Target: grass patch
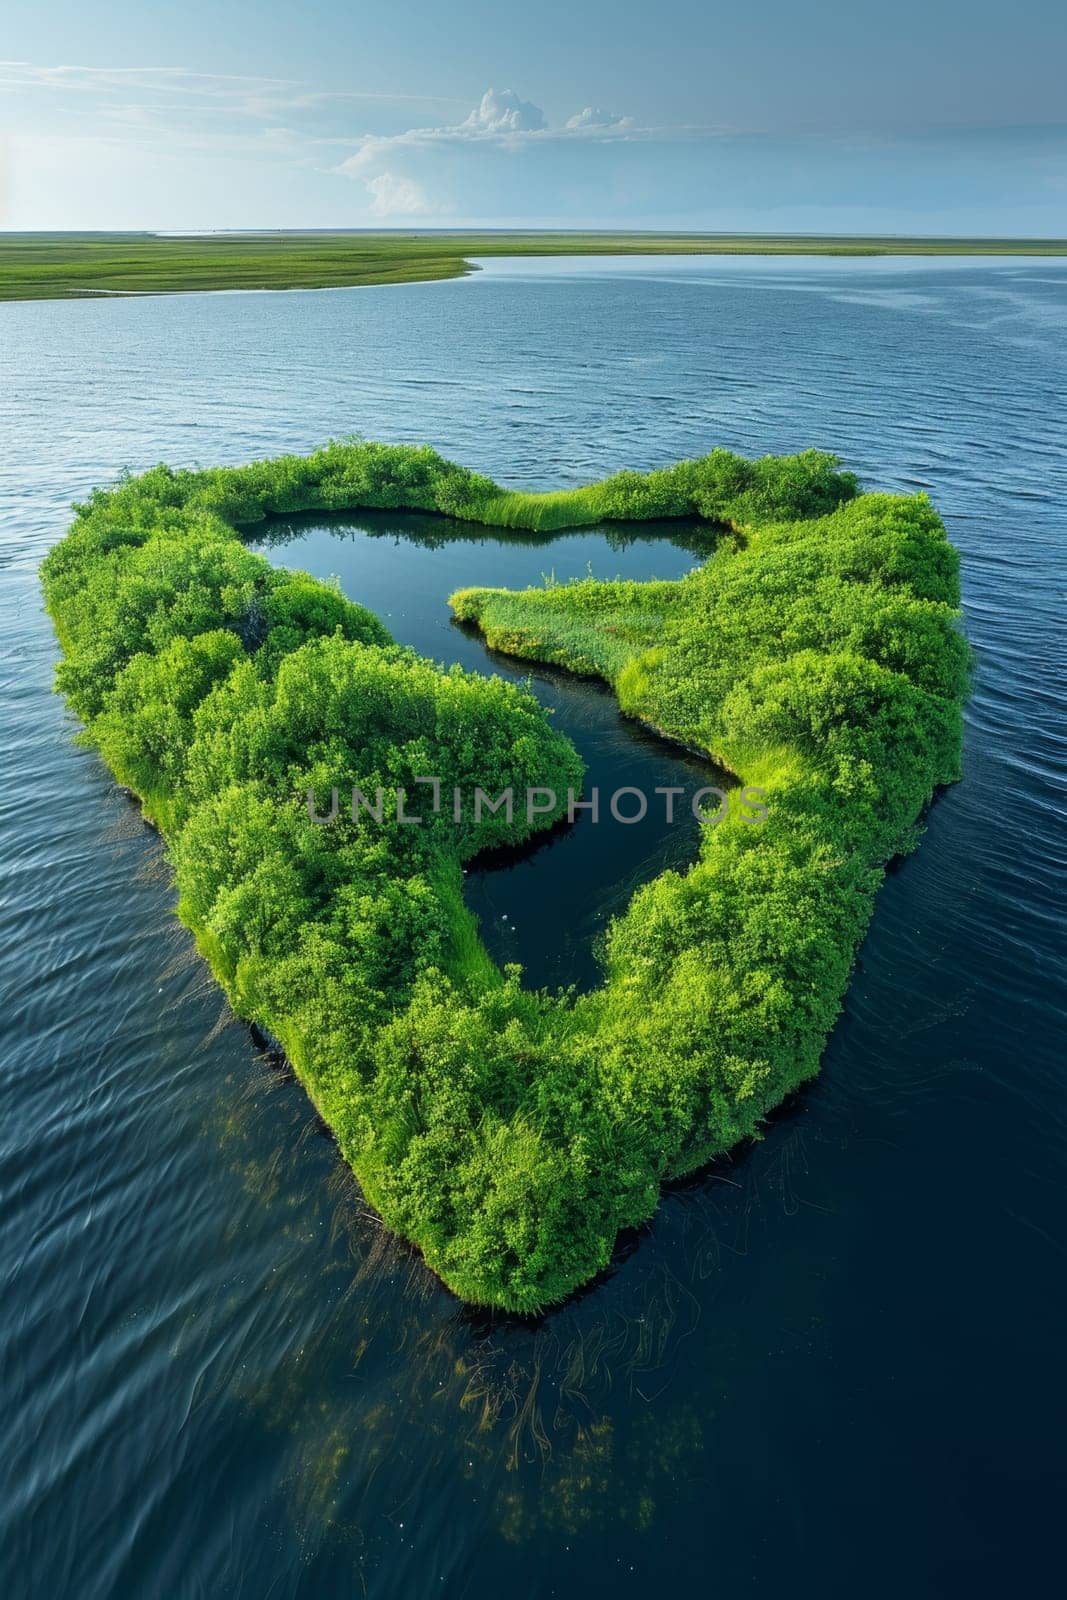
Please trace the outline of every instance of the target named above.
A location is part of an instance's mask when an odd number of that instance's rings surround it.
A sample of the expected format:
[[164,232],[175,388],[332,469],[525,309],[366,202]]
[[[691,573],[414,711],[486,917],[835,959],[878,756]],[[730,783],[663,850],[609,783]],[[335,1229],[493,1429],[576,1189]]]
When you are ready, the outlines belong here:
[[[933,788],[957,778],[968,653],[957,626],[957,559],[927,498],[866,494],[825,454],[748,461],[723,451],[650,474],[622,473],[580,490],[548,495],[511,492],[424,449],[349,443],[245,467],[182,473],[161,467],[92,495],[42,568],[46,597],[64,652],[57,680],[103,757],[162,827],[176,875],[180,912],[237,1011],[275,1034],[380,1215],[466,1300],[528,1312],[561,1299],[608,1262],[618,1230],[650,1216],[662,1182],[757,1132],[764,1115],[817,1069],[887,858],[911,846]],[[609,931],[604,985],[585,996],[532,993],[490,961],[462,897],[462,862],[531,834],[525,815],[426,813],[424,826],[339,822],[318,827],[307,814],[309,788],[325,807],[332,786],[427,797],[417,778],[440,776],[444,792],[553,786],[562,802],[535,823],[549,827],[582,782],[581,760],[528,693],[504,681],[436,667],[393,643],[380,621],[327,583],[270,567],[237,534],[269,514],[375,507],[428,511],[524,529],[697,515],[731,530],[705,565],[677,583],[581,582],[528,591],[462,590],[451,603],[498,648],[605,678],[627,711],[713,754],[766,796],[767,823],[749,827],[738,811],[705,832],[698,862],[642,887]]]

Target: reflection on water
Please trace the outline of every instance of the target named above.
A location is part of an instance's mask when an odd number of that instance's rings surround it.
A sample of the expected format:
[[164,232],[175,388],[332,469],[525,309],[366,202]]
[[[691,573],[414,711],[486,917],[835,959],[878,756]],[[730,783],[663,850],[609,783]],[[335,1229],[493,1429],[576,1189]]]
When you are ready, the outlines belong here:
[[[1062,628],[1067,488],[1061,421],[1067,378],[1067,263],[656,263],[621,274],[478,274],[459,283],[331,293],[0,305],[7,373],[0,601],[0,1018],[0,1418],[0,1590],[85,1600],[147,1595],[326,1600],[504,1593],[545,1597],[641,1586],[784,1594],[815,1569],[827,1594],[883,1597],[1014,1592],[1021,1563],[1048,1587],[1057,1568],[1065,1387],[1062,1363],[1065,1123],[1059,1044],[1067,1003],[1056,935],[1064,919]],[[66,526],[68,503],[129,465],[209,463],[305,449],[348,431],[423,442],[508,482],[559,486],[724,445],[750,453],[831,446],[872,485],[929,488],[963,554],[967,629],[979,653],[962,782],[932,808],[922,848],[888,877],[821,1075],[750,1147],[671,1192],[597,1285],[535,1324],[466,1312],[370,1215],[298,1084],[256,1052],[178,927],[162,851],[49,692],[55,645],[40,609],[35,563]],[[703,556],[682,527],[629,547],[443,537],[439,527],[370,534],[362,521],[352,535],[290,528],[276,559],[318,560],[429,656],[516,673],[451,626],[443,597],[460,583],[524,583],[587,561],[670,575]],[[484,875],[486,937],[531,889],[563,844],[510,871]],[[606,695],[566,707],[591,747],[635,749]],[[587,926],[566,968],[596,944]]]

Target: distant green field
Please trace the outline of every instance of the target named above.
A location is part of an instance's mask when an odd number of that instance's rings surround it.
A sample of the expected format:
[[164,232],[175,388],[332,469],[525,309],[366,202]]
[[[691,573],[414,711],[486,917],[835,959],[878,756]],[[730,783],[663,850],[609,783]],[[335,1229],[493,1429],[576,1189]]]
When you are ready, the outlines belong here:
[[106,294],[147,294],[232,289],[292,289],[414,282],[456,277],[473,270],[469,257],[483,256],[638,254],[811,255],[1067,255],[1067,240],[631,233],[283,233],[162,236],[146,232],[115,234],[0,234],[0,299],[68,298]]

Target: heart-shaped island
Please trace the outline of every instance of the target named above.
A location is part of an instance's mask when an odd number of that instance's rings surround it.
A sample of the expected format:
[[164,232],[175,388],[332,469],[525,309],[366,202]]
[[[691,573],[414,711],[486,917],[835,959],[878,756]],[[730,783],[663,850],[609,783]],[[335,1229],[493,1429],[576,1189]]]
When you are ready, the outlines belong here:
[[[969,652],[958,625],[958,559],[927,497],[866,493],[824,453],[749,461],[722,450],[651,473],[622,472],[588,488],[550,493],[509,492],[425,449],[354,442],[238,468],[178,472],[162,466],[93,494],[42,568],[46,597],[65,654],[57,678],[93,744],[165,836],[179,886],[179,911],[238,1013],[275,1035],[378,1212],[463,1299],[526,1313],[558,1301],[609,1263],[618,1230],[649,1218],[664,1180],[692,1170],[756,1132],[769,1111],[816,1072],[887,862],[912,846],[934,790],[958,778]],[[493,526],[541,530],[697,515],[723,531],[707,563],[676,582],[580,581],[533,590],[465,589],[451,597],[456,617],[480,628],[492,648],[607,681],[624,711],[736,773],[748,804],[710,809],[697,862],[644,885],[608,932],[603,985],[589,994],[531,992],[490,960],[463,898],[463,862],[557,823],[582,802],[582,760],[528,692],[506,681],[438,667],[393,642],[379,619],[326,582],[273,567],[239,537],[268,514],[377,508],[429,511]]]

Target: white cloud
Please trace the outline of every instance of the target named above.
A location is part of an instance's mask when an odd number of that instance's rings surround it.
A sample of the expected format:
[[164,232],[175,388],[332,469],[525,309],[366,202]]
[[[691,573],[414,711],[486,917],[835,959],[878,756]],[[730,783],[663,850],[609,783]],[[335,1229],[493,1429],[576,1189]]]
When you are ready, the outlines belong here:
[[632,118],[589,106],[558,127],[550,127],[541,108],[520,98],[511,88],[500,91],[490,88],[466,118],[455,124],[414,127],[394,135],[364,135],[354,152],[338,165],[337,172],[362,179],[398,151],[476,142],[511,148],[585,137],[597,139],[661,137],[670,130],[639,129]]
[[461,122],[447,125],[414,127],[394,135],[366,135],[360,140],[354,153],[341,162],[336,170],[345,175],[362,178],[391,158],[393,153],[401,150],[479,142],[509,146],[531,139],[548,137],[548,132],[543,111],[529,102],[523,102],[512,90],[496,91],[489,88],[477,107]]
[[547,128],[544,112],[531,102],[522,101],[510,88],[499,92],[490,87],[484,94],[480,103],[454,132],[458,134],[466,131],[478,135],[503,135],[538,132]]
[[413,180],[387,171],[365,181],[365,186],[372,197],[371,212],[378,217],[429,215],[439,209],[430,202],[421,185]]
[[572,132],[605,132],[611,130],[622,132],[634,130],[634,121],[632,117],[622,116],[598,108],[587,106],[580,112],[569,118],[564,126],[566,130]]

